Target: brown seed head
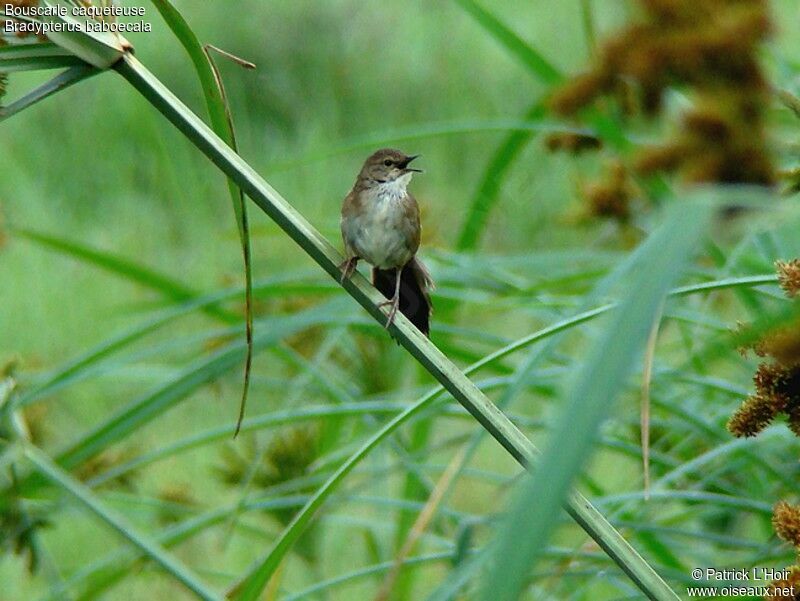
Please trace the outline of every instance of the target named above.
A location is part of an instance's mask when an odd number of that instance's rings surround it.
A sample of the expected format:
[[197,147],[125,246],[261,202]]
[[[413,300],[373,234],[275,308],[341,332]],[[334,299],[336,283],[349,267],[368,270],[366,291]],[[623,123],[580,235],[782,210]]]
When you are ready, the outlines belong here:
[[788,297],[793,298],[797,295],[800,290],[800,259],[793,259],[789,261],[776,261],[775,264],[778,274],[778,279],[781,287],[785,292]]
[[752,347],[754,351],[758,356],[767,357],[771,357],[776,360],[779,364],[787,368],[793,367],[800,364],[800,321],[796,320],[788,325],[779,327],[771,331],[764,334]]
[[750,437],[755,436],[763,430],[774,418],[778,413],[771,399],[756,394],[748,397],[730,419],[727,424],[727,428],[735,437]]
[[614,161],[607,167],[605,175],[599,180],[586,185],[583,190],[583,194],[588,204],[589,213],[594,216],[607,218],[611,217],[625,223],[630,217],[631,213],[630,205],[633,194],[633,188],[624,165],[618,161]]
[[774,507],[772,521],[773,527],[777,535],[782,539],[790,543],[800,550],[800,506],[792,505],[784,501],[779,501]]
[[[643,111],[651,116],[660,112],[665,91],[673,87],[684,87],[695,96],[695,107],[687,113],[669,142],[655,149],[646,149],[637,162],[642,172],[649,173],[657,170],[676,171],[684,181],[691,183],[743,183],[771,185],[775,177],[763,127],[763,109],[768,103],[769,90],[759,64],[759,46],[771,31],[767,3],[760,0],[641,0],[643,14],[639,23],[627,27],[603,45],[591,70],[573,79],[553,95],[551,105],[560,114],[572,115],[600,96],[618,94],[622,81],[636,86]],[[624,101],[624,112],[629,112],[629,101]]]
[[[768,590],[764,598],[767,601],[798,601],[800,598],[800,567],[796,566],[792,566],[789,570],[789,574],[787,578],[772,581],[768,587]],[[794,590],[794,594],[790,593]]]
[[572,132],[555,132],[546,136],[545,143],[546,147],[552,152],[559,151],[565,151],[574,154],[578,154],[585,150],[592,150],[602,148],[601,140],[592,135]]
[[775,363],[762,362],[758,367],[753,379],[756,390],[756,394],[770,400],[776,413],[785,410],[790,407],[800,406],[800,371],[796,368],[787,368]]
[[556,113],[567,116],[573,115],[586,106],[598,95],[606,90],[611,82],[602,74],[590,72],[575,77],[573,80],[556,91],[550,100],[550,105]]

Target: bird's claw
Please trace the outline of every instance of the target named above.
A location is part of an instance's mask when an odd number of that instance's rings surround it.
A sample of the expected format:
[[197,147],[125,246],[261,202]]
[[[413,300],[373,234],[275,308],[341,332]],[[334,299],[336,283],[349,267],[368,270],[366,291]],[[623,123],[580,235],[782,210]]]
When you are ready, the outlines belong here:
[[388,313],[387,320],[384,327],[387,330],[393,322],[397,313],[399,305],[399,298],[385,301],[378,304],[378,308],[382,308],[386,306],[390,306],[391,307]]
[[342,273],[340,281],[343,285],[345,279],[349,278],[355,270],[358,261],[358,257],[350,257],[344,261],[338,266]]

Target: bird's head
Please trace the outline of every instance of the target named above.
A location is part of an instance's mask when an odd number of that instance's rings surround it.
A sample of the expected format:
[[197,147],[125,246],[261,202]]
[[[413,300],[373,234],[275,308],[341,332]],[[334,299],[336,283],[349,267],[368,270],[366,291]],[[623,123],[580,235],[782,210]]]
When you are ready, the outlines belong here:
[[386,148],[377,151],[367,158],[358,177],[363,180],[371,180],[378,183],[385,183],[392,182],[404,176],[409,180],[414,172],[421,172],[421,170],[409,167],[410,163],[420,155],[407,155],[398,150]]

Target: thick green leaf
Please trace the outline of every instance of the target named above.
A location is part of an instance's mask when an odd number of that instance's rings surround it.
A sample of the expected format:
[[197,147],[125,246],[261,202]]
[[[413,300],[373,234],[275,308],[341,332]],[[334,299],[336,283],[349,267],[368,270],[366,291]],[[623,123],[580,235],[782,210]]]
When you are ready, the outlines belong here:
[[[561,504],[573,480],[591,451],[598,428],[633,367],[671,283],[680,275],[692,255],[692,251],[704,233],[713,214],[712,205],[702,196],[694,201],[682,200],[679,206],[673,206],[661,225],[642,246],[638,254],[635,275],[631,279],[628,296],[621,302],[601,337],[596,341],[569,394],[567,406],[563,409],[535,474],[525,480],[496,536],[492,566],[482,588],[482,600],[516,600],[522,592],[532,565],[536,562],[557,523]],[[673,592],[654,581],[642,587],[644,594],[653,599],[675,597]]]
[[[103,32],[87,29],[88,17],[80,17],[53,15],[47,15],[41,20],[54,26],[48,32],[48,39],[67,50],[87,63],[99,69],[107,69],[117,62],[131,47],[125,38],[115,33]],[[48,2],[44,2],[44,6],[51,6]]]

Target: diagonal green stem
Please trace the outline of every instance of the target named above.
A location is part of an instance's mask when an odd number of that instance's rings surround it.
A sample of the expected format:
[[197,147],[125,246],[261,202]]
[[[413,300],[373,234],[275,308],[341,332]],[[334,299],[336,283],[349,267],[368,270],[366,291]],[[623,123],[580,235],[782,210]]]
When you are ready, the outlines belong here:
[[100,71],[84,63],[80,63],[67,69],[25,95],[8,106],[0,106],[0,122],[24,110],[46,98],[68,87],[100,72]]
[[[114,68],[222,170],[271,218],[330,275],[339,280],[341,255],[286,201],[135,58],[128,53]],[[391,327],[392,333],[402,346],[424,366],[492,435],[512,455],[524,466],[537,451],[534,446],[480,390],[425,337],[400,314]],[[677,599],[676,595],[652,568],[583,496],[575,492],[568,497],[566,510],[630,577],[648,598],[658,600]],[[375,318],[383,323],[385,316],[376,305],[382,297],[362,276],[357,275],[343,283],[345,290]]]

